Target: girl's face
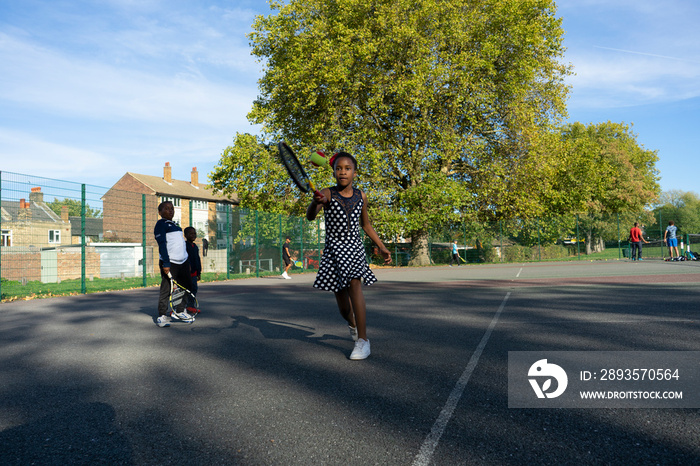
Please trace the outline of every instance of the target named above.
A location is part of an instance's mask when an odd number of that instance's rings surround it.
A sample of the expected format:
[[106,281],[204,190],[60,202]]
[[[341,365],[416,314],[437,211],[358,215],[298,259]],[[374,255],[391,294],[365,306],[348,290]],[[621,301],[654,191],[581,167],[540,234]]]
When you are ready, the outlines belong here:
[[356,173],[355,167],[352,160],[346,157],[340,157],[335,163],[334,173],[334,177],[335,177],[339,186],[344,187],[352,184],[354,178]]

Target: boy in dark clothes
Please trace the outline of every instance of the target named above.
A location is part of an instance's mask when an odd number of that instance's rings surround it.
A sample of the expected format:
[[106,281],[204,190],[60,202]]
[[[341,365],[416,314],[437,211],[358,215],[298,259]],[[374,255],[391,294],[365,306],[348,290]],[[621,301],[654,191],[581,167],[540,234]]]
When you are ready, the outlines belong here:
[[195,228],[190,226],[184,229],[184,233],[186,240],[186,247],[190,268],[190,272],[192,288],[192,293],[196,296],[198,289],[197,281],[201,280],[201,275],[202,267],[198,247],[195,242],[197,238],[197,233]]

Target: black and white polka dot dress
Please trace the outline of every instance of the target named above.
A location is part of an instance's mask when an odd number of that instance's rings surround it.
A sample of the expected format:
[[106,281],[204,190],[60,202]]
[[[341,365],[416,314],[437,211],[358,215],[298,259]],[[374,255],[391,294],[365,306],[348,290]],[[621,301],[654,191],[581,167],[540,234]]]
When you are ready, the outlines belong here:
[[378,281],[366,262],[365,251],[360,234],[360,221],[363,204],[362,194],[359,189],[353,188],[353,195],[349,198],[342,197],[336,187],[330,187],[331,199],[325,210],[325,226],[326,230],[325,245],[321,259],[317,276],[314,283],[314,287],[329,291],[337,292],[348,287],[352,278],[360,278],[366,286]]

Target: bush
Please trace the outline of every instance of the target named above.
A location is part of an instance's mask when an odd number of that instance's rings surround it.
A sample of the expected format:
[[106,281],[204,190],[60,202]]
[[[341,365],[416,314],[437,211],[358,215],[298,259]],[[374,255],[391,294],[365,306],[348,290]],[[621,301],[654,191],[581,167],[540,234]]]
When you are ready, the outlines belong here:
[[571,249],[562,245],[551,245],[542,248],[541,252],[541,256],[542,260],[546,260],[566,258],[571,256]]
[[530,261],[532,258],[532,249],[529,247],[517,245],[512,246],[504,247],[503,254],[504,260],[507,262],[519,262]]

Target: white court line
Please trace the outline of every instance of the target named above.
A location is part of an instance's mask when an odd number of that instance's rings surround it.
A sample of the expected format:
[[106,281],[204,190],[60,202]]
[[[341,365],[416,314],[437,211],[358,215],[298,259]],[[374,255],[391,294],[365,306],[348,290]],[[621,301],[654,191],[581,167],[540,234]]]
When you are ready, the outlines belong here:
[[516,276],[516,278],[520,278],[519,277],[523,269],[523,267],[521,267]]
[[432,456],[447,425],[450,420],[457,405],[485,347],[496,324],[500,315],[503,310],[511,292],[508,292],[505,296],[482,339],[470,359],[464,371],[451,393],[446,403],[434,424],[430,432],[424,441],[416,458],[414,459],[413,466],[427,466],[430,462]]

